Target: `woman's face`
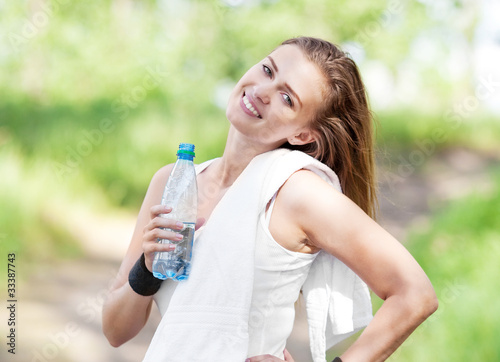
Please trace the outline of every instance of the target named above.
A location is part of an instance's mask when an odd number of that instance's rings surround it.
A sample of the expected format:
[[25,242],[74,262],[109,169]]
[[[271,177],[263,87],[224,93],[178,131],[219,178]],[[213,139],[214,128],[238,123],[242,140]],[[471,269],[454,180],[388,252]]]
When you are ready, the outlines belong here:
[[247,71],[236,85],[231,94],[226,112],[226,116],[236,130],[253,141],[277,147],[287,141],[293,144],[304,144],[313,141],[313,135],[309,129],[309,125],[323,99],[323,90],[326,84],[324,77],[314,63],[308,60],[297,46],[291,45],[285,45],[279,47],[267,57]]

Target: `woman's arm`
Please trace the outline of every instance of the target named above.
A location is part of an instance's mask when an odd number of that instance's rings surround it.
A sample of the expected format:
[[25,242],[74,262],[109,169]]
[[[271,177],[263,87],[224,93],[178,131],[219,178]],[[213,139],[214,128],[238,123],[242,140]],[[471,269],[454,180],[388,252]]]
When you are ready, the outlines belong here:
[[277,201],[282,203],[280,210],[286,210],[290,221],[303,231],[310,243],[330,253],[342,261],[361,277],[368,285],[384,302],[372,321],[356,341],[341,357],[344,362],[355,361],[382,361],[389,357],[412,332],[419,325],[437,309],[438,302],[433,288],[425,273],[411,255],[400,243],[368,216],[354,203],[344,195],[337,191],[312,172],[303,170],[292,175],[282,188]]
[[136,293],[132,290],[128,282],[129,271],[144,251],[146,267],[150,270],[155,251],[168,251],[170,246],[166,244],[160,244],[156,242],[157,238],[174,239],[174,233],[160,229],[160,227],[166,227],[174,229],[179,229],[172,220],[159,217],[160,214],[170,212],[163,207],[159,205],[165,185],[173,165],[168,165],[159,170],[153,177],[140,210],[135,229],[130,244],[107,299],[103,306],[103,332],[111,345],[117,347],[134,337],[144,326],[149,316],[152,304],[152,296],[143,296]]

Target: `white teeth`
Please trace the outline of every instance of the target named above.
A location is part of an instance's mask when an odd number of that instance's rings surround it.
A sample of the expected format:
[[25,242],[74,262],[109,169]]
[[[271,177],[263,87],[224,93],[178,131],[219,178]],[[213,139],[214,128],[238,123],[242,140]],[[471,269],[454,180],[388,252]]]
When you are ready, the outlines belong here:
[[256,117],[260,117],[260,115],[251,104],[245,95],[244,97],[243,95],[243,101],[248,110],[250,110]]

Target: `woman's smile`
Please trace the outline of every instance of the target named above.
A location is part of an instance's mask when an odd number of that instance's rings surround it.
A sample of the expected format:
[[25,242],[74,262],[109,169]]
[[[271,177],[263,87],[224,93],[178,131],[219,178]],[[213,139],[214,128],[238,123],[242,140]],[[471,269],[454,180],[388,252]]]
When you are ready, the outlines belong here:
[[251,97],[250,97],[245,94],[244,93],[240,101],[240,104],[242,108],[245,112],[246,113],[250,115],[258,118],[262,118],[254,102]]

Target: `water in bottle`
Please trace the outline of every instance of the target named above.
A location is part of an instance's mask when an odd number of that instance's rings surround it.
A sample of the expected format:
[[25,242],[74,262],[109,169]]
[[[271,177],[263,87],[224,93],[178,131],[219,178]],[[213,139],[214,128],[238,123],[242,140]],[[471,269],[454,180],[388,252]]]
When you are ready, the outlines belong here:
[[162,205],[170,206],[173,210],[167,214],[162,214],[162,217],[168,218],[183,222],[184,226],[181,231],[173,230],[174,232],[182,234],[185,237],[180,241],[175,241],[164,239],[159,240],[160,243],[166,243],[175,244],[175,250],[167,252],[156,252],[153,263],[153,274],[156,278],[163,279],[170,278],[177,281],[184,280],[188,278],[190,270],[197,209],[197,188],[195,168],[193,163],[194,153],[194,144],[180,143],[177,155],[177,160],[171,172],[164,191],[162,199]]

